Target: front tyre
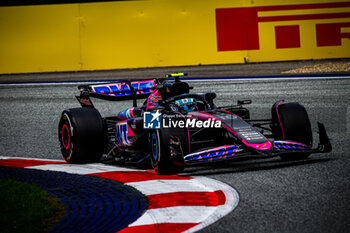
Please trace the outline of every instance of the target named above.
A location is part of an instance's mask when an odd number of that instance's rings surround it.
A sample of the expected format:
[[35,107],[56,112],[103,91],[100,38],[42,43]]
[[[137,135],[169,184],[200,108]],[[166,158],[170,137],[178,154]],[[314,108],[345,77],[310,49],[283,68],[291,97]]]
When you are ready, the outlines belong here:
[[[311,147],[313,142],[311,125],[306,109],[301,104],[297,103],[283,103],[283,101],[279,101],[273,106],[272,111],[272,119],[273,121],[272,130],[277,140],[289,140],[305,144]],[[280,156],[283,160],[291,160],[306,159],[311,153],[295,153],[293,154],[284,154]]]
[[170,138],[169,133],[163,130],[155,130],[150,133],[150,152],[151,164],[155,171],[160,174],[175,174],[180,172],[184,170],[184,165],[180,163],[178,163],[172,159],[171,159],[169,143],[170,145]]
[[103,120],[99,112],[93,108],[88,108],[74,108],[63,111],[59,122],[58,131],[61,152],[64,159],[70,163],[81,163],[98,162],[103,154],[105,139],[104,127]]

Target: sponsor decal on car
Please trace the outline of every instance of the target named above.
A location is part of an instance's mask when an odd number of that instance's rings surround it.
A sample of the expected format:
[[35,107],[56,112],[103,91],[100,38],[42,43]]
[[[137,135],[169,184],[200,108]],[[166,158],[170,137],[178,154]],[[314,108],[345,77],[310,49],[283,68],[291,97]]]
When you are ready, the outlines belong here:
[[181,114],[170,115],[162,114],[158,110],[155,112],[144,112],[143,118],[144,122],[144,129],[149,129],[172,128],[222,128],[222,123],[220,120],[213,118],[209,118],[204,120],[202,119],[197,119],[197,116],[188,115],[185,117]]

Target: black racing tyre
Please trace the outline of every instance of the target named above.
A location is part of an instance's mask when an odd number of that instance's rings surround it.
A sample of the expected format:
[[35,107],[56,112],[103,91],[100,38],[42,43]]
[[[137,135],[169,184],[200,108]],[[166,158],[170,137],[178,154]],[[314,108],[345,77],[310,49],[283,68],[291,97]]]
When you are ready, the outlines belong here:
[[[290,140],[308,145],[311,147],[313,142],[312,131],[310,121],[306,109],[301,104],[297,103],[283,103],[282,101],[278,101],[272,108],[272,120],[273,122],[272,127],[272,131],[274,135],[276,140]],[[285,160],[291,160],[304,159],[308,157],[311,153],[302,153],[298,154],[294,153],[295,154],[284,154],[279,157]]]
[[[171,130],[157,129],[159,130],[154,130],[150,132],[149,138],[150,144],[150,152],[151,164],[155,171],[160,174],[175,174],[183,171],[184,167],[183,157],[181,158],[171,158],[170,151],[170,136]],[[182,135],[181,141],[185,141],[184,134],[179,133],[181,138]]]
[[105,133],[103,120],[100,114],[96,109],[84,107],[82,108],[74,108],[63,111],[59,122],[58,131],[60,146],[63,158],[70,163],[90,163],[97,162],[100,160],[103,153],[106,135]]

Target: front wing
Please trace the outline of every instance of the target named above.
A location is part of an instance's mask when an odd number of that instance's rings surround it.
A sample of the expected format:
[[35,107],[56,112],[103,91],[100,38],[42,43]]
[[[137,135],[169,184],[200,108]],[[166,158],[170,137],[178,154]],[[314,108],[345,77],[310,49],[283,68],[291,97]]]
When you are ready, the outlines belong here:
[[186,165],[189,165],[199,163],[204,163],[213,162],[232,159],[239,158],[261,158],[272,157],[281,155],[286,154],[293,156],[293,154],[306,153],[323,153],[330,152],[332,148],[331,144],[323,124],[318,123],[319,132],[319,144],[317,148],[313,148],[308,145],[302,143],[291,141],[286,141],[278,140],[271,143],[273,147],[271,154],[262,154],[255,151],[250,148],[242,146],[234,145],[227,145],[213,148],[189,154],[184,156],[184,161]]

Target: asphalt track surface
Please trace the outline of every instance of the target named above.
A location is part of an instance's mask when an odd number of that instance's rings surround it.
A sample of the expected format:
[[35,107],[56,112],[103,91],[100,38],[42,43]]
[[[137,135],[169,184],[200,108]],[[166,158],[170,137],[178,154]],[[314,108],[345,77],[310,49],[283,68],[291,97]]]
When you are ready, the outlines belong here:
[[[195,88],[192,92],[202,92],[213,91],[219,94],[215,102],[219,105],[229,105],[240,99],[252,99],[253,103],[249,107],[252,118],[269,118],[271,107],[275,101],[282,99],[289,102],[297,101],[303,104],[308,111],[314,132],[314,144],[317,144],[316,121],[323,122],[332,141],[333,151],[327,154],[314,154],[307,160],[295,162],[283,162],[278,158],[274,158],[262,160],[238,161],[216,165],[187,168],[185,174],[193,176],[206,176],[223,182],[233,187],[239,192],[240,202],[235,210],[217,222],[199,232],[347,232],[350,226],[350,181],[349,141],[350,137],[350,79],[329,79],[325,78],[308,80],[230,80],[200,81],[190,82]],[[74,96],[79,94],[75,84],[65,84],[61,85],[0,85],[0,156],[6,156],[61,159],[57,136],[57,126],[60,113],[65,109],[79,106]],[[129,102],[113,103],[95,100],[96,107],[105,115],[110,115],[131,105]]]

